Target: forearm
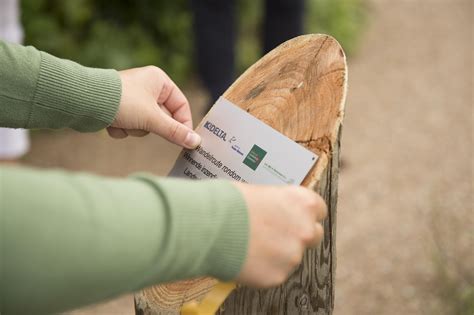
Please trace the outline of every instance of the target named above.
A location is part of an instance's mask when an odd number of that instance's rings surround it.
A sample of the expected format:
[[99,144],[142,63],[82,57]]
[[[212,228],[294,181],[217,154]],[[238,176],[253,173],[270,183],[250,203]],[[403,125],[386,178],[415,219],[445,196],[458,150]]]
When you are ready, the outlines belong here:
[[82,174],[76,175],[63,172],[53,172],[0,168],[0,263],[0,314],[55,312],[90,303],[157,283],[204,275],[209,275],[228,280],[236,276],[246,255],[248,220],[245,204],[239,192],[229,182],[194,182],[146,177],[127,179],[110,179]]
[[114,70],[97,69],[85,67],[71,61],[61,59],[39,51],[32,47],[25,47],[0,41],[0,127],[25,128],[49,128],[53,129],[70,128],[80,131],[94,131],[102,129],[111,124],[118,109],[121,93],[121,83],[118,73]]
[[[242,197],[232,184],[220,181],[196,182],[140,177],[124,180],[55,172],[0,168],[0,314],[56,312],[90,303],[157,283],[205,275],[213,276],[227,280],[237,275],[246,256],[248,232],[247,210]],[[40,52],[34,48],[8,44],[0,42],[0,126],[18,128],[70,128],[80,131],[95,131],[110,125],[115,118],[120,103],[122,82],[115,70],[92,69]],[[151,97],[150,107],[155,114],[156,97]],[[169,79],[162,82],[162,87],[173,82]],[[145,99],[151,95],[142,90]],[[173,100],[180,103],[179,96]]]

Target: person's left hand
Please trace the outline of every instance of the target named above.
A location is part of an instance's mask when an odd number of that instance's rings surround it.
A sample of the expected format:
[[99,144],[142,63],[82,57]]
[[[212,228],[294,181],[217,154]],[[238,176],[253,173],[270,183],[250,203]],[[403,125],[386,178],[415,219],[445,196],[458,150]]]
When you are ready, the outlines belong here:
[[143,136],[151,132],[161,136],[171,142],[186,148],[193,149],[201,143],[201,137],[193,131],[192,118],[189,103],[182,92],[162,69],[152,66],[145,67],[126,70],[119,72],[122,84],[122,94],[118,112],[111,126],[107,128],[109,135],[115,138],[124,138],[128,136]]

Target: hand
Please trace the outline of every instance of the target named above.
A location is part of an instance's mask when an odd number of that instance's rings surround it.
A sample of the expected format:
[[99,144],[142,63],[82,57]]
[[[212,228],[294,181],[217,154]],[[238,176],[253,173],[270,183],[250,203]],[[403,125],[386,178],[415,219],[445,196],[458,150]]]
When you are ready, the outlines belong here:
[[107,128],[109,135],[115,138],[124,138],[128,136],[143,136],[151,132],[161,136],[171,142],[186,148],[196,148],[200,143],[202,138],[193,131],[192,118],[189,103],[182,92],[162,69],[151,66],[136,68],[119,72],[122,84],[122,95],[118,112],[112,126]]
[[284,282],[301,261],[305,248],[318,246],[323,236],[323,228],[320,222],[327,216],[327,208],[324,201],[319,195],[308,189],[300,186],[287,186],[283,187],[250,185],[235,183],[243,194],[248,207],[250,226],[249,246],[246,260],[236,281],[255,287],[267,287],[279,285]]

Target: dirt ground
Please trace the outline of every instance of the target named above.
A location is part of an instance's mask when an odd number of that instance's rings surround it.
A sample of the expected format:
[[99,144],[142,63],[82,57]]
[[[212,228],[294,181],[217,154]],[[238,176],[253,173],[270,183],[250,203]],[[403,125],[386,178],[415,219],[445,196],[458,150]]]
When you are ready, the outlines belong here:
[[[433,288],[442,284],[435,282],[436,274],[433,257],[436,246],[440,247],[446,257],[454,260],[464,271],[472,269],[474,259],[470,250],[474,249],[473,176],[473,114],[472,89],[473,11],[472,0],[372,0],[371,5],[371,19],[356,56],[349,60],[349,91],[342,149],[346,167],[341,171],[337,231],[337,274],[335,314],[442,314],[438,299],[432,294]],[[105,134],[79,134],[71,132],[35,132],[32,150],[25,160],[29,164],[42,167],[57,167],[121,176],[137,171],[147,171],[161,175],[166,175],[179,150],[152,135],[141,139],[112,140]],[[71,312],[76,315],[109,314],[133,314],[133,298],[129,295],[105,304]],[[206,100],[202,92],[194,87],[187,92],[198,121]]]

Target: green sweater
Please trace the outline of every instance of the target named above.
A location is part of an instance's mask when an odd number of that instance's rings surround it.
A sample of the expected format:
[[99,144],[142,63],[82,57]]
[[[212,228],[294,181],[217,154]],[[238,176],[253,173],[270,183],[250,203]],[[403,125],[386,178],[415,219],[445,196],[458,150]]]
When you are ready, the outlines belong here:
[[[215,180],[194,182],[176,179],[159,178],[149,175],[139,175],[126,179],[100,177],[86,174],[74,174],[62,171],[49,171],[3,166],[0,170],[0,314],[34,314],[58,312],[102,300],[158,283],[206,275],[228,280],[237,277],[246,255],[248,236],[248,216],[244,200],[236,188],[228,182]],[[66,60],[59,59],[34,48],[0,42],[0,126],[18,128],[70,128],[84,132],[97,131],[111,124],[117,110],[121,93],[120,79],[116,71],[88,68]]]

